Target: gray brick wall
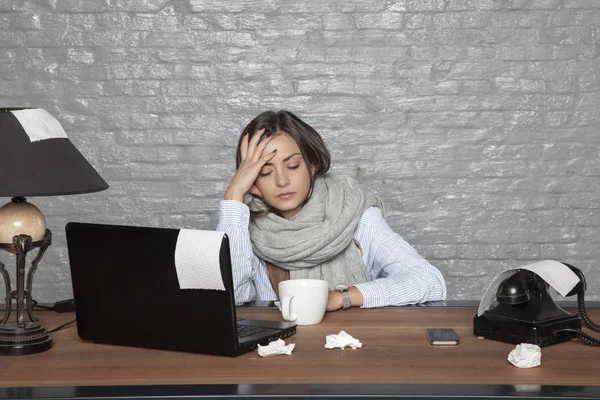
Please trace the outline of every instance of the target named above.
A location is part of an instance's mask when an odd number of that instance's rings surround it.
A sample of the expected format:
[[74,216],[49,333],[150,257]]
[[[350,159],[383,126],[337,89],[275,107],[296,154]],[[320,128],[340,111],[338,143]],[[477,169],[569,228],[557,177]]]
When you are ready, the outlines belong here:
[[[324,136],[332,151],[335,168],[349,173],[379,191],[386,203],[389,224],[444,273],[451,299],[479,299],[492,277],[504,269],[544,259],[568,260],[587,273],[589,299],[600,299],[600,165],[597,158],[600,146],[600,75],[599,50],[600,2],[593,0],[489,0],[319,1],[199,0],[10,0],[0,2],[0,106],[41,106],[60,119],[72,141],[111,185],[109,190],[95,194],[32,199],[46,215],[55,240],[36,273],[34,298],[50,302],[72,296],[63,225],[70,220],[185,228],[213,229],[217,222],[217,205],[234,171],[235,144],[240,131],[251,118],[265,109],[291,109],[313,126]],[[6,252],[0,259],[12,265]]]

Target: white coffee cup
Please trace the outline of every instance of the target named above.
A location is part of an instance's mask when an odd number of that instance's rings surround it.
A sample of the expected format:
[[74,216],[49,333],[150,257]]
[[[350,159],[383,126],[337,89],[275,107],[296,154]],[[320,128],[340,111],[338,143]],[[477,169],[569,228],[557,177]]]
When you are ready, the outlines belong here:
[[279,282],[278,287],[279,291],[280,305],[283,318],[288,321],[293,322],[299,325],[311,325],[320,323],[324,316],[326,309],[328,298],[328,282],[323,280],[311,279],[293,279]]

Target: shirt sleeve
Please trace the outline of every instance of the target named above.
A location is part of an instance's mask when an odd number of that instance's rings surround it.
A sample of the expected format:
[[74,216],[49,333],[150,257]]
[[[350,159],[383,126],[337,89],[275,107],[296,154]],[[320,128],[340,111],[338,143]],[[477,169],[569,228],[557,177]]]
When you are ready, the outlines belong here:
[[270,284],[264,263],[253,253],[248,227],[250,218],[250,211],[246,204],[233,200],[221,200],[219,206],[219,222],[217,226],[217,231],[226,233],[229,238],[233,277],[235,301],[236,305],[255,300],[275,300],[275,294]]
[[371,207],[365,211],[357,228],[355,235],[363,250],[363,261],[366,267],[367,275],[371,281],[354,285],[363,295],[363,308],[380,307],[395,305],[413,304],[431,301],[446,300],[446,287],[444,279],[440,271],[423,258],[398,234],[393,231],[384,219],[379,208]]

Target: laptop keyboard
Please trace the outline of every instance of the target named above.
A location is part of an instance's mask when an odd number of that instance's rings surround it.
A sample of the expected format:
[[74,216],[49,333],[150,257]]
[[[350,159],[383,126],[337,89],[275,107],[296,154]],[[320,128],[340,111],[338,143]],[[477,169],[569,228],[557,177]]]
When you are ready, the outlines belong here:
[[265,328],[250,326],[237,326],[237,330],[238,338],[242,338],[253,335],[253,334],[266,331],[265,330]]
[[[266,328],[253,326],[243,326],[237,325],[237,330],[238,338],[242,338],[250,336],[256,333],[262,332],[266,330]],[[243,318],[236,318],[236,319],[238,323],[244,320]]]

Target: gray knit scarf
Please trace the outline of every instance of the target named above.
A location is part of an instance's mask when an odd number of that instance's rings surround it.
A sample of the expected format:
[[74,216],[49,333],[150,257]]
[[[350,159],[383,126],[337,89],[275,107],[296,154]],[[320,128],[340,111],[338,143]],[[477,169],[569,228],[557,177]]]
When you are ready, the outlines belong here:
[[[290,272],[290,279],[308,278],[327,280],[331,289],[340,284],[349,285],[368,281],[362,261],[361,251],[354,242],[353,237],[359,221],[364,211],[373,205],[383,209],[383,205],[377,196],[365,188],[356,180],[346,175],[335,173],[329,173],[316,179],[311,198],[298,213],[288,220],[272,212],[261,216],[253,215],[249,227],[250,235],[255,254],[260,258]],[[259,198],[254,198],[248,205],[252,211],[264,210],[265,205]]]

